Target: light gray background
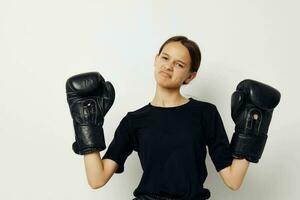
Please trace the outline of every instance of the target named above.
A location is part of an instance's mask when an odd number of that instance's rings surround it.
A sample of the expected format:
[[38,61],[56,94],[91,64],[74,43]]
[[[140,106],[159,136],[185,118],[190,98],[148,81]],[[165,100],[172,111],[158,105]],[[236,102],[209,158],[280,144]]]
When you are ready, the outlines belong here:
[[107,145],[111,142],[115,130],[121,119],[128,111],[138,109],[151,101],[155,91],[155,82],[153,72],[154,57],[162,43],[171,36],[184,35],[197,42],[201,49],[203,58],[197,77],[189,85],[182,88],[182,93],[187,97],[192,96],[201,100],[213,103],[219,108],[229,139],[235,126],[230,116],[230,98],[238,82],[246,78],[251,78],[268,84],[278,89],[282,95],[281,102],[274,112],[269,132],[269,137],[260,164],[251,164],[242,186],[238,191],[234,192],[226,187],[217,173],[208,154],[206,162],[209,174],[204,186],[210,189],[213,200],[248,200],[252,199],[267,200],[298,199],[299,142],[299,45],[299,3],[295,0],[244,0],[174,1],[168,0],[142,1],[56,0],[47,1],[43,0],[0,0],[0,60],[1,74],[0,85],[1,97],[0,132],[1,136],[0,145],[1,154],[0,175],[0,198],[8,200],[28,199],[33,200],[70,200],[93,199],[122,200],[132,199],[132,192],[138,185],[142,172],[137,153],[133,152],[126,161],[124,174],[114,175],[104,188],[92,190],[88,185],[85,173],[83,158],[73,153],[70,147],[74,140],[74,132],[65,93],[65,80],[75,74],[90,71],[99,71],[105,78],[113,83],[116,91],[116,97],[114,105],[106,116],[104,127]]

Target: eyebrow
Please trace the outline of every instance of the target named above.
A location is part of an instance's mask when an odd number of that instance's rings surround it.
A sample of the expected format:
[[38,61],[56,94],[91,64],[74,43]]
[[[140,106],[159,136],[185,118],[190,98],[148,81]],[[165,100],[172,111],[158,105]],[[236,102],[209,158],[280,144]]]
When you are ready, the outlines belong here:
[[[176,60],[180,62],[181,62],[186,65],[186,63],[181,60]],[[163,52],[162,54],[167,54],[165,55],[170,56],[168,54]]]

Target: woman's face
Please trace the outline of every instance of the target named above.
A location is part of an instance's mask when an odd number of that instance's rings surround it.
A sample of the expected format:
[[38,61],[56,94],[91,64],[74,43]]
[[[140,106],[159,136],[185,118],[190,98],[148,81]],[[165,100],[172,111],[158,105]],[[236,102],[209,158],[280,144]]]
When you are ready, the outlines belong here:
[[179,88],[185,80],[186,84],[191,81],[196,75],[196,72],[191,73],[190,70],[191,60],[189,52],[187,48],[179,42],[171,42],[166,44],[160,54],[161,55],[156,55],[155,60],[154,66],[155,68],[154,73],[156,82],[163,87],[171,89]]

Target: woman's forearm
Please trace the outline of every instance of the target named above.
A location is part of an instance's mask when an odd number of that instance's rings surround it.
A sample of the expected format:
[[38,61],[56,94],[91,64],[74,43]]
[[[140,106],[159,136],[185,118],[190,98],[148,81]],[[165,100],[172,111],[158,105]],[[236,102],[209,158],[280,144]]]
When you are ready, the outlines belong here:
[[104,166],[103,168],[103,163],[99,152],[92,152],[94,153],[85,154],[84,157],[85,168],[88,181],[89,185],[93,188],[97,188],[101,186],[102,185]]
[[230,182],[233,188],[236,190],[240,187],[246,174],[247,170],[249,166],[249,161],[248,161],[245,159],[233,159],[232,165],[230,167]]

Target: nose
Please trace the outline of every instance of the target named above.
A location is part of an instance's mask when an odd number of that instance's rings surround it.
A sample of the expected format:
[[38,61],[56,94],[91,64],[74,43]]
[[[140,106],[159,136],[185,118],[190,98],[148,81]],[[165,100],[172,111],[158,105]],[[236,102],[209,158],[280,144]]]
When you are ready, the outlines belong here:
[[173,63],[171,62],[167,62],[163,65],[165,69],[172,70],[173,66]]

